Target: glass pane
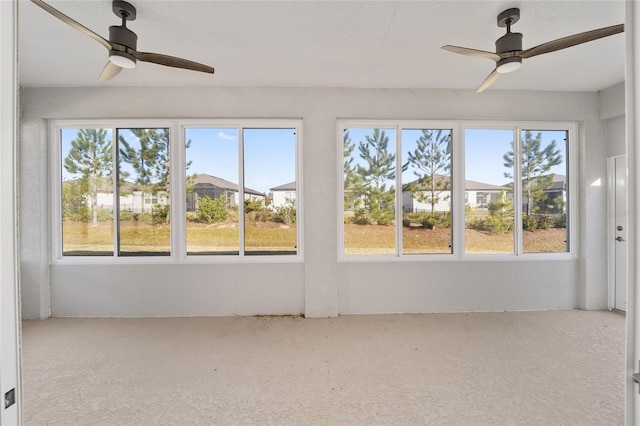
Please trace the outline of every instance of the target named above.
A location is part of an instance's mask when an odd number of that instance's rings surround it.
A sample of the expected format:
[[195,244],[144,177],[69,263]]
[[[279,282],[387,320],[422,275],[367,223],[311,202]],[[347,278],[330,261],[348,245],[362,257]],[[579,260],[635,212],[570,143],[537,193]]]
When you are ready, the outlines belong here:
[[197,255],[239,254],[239,229],[238,206],[239,200],[238,173],[238,129],[193,129],[185,129],[186,151],[186,229],[187,253]]
[[113,234],[114,188],[112,175],[113,171],[112,131],[104,129],[62,129],[61,134],[62,183],[61,188],[62,240],[62,250],[64,256],[112,256],[114,244]]
[[542,131],[526,130],[521,132],[522,144],[522,201],[523,253],[564,252],[569,251],[567,230],[568,194],[567,178],[568,174],[567,147],[567,131]]
[[169,153],[169,129],[139,129],[117,129],[118,153],[119,237],[119,255],[124,256],[150,256],[157,255],[168,256],[170,252]]
[[297,229],[296,220],[297,212],[296,201],[297,187],[295,179],[296,173],[296,136],[295,129],[243,129],[244,155],[244,193],[245,223],[245,255],[291,255],[297,253]]
[[465,253],[514,253],[513,170],[513,150],[514,132],[510,130],[465,130]]
[[343,134],[344,150],[344,244],[345,254],[396,254],[395,241],[395,155],[396,137],[394,129],[359,129],[354,128],[345,130]]
[[452,130],[435,129],[424,129],[416,130],[402,129],[403,170],[402,177],[403,201],[403,254],[452,253],[451,209],[452,203]]

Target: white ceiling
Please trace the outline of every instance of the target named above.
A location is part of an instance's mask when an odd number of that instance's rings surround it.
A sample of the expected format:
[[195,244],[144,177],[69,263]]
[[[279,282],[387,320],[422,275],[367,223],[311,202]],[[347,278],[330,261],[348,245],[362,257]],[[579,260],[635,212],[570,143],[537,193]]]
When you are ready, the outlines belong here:
[[[137,10],[137,19],[128,25],[138,36],[138,50],[182,57],[216,67],[216,73],[211,75],[139,62],[135,69],[125,70],[108,83],[99,82],[97,78],[107,60],[107,50],[94,40],[65,24],[27,0],[19,3],[19,81],[24,87],[157,86],[260,86],[394,88],[450,88],[475,89],[494,68],[491,60],[461,56],[441,50],[442,45],[449,44],[494,51],[494,41],[505,32],[495,24],[498,12],[513,7],[521,8],[521,19],[511,30],[524,34],[523,49],[564,36],[624,22],[624,1],[523,1],[219,1],[131,0]],[[580,91],[597,91],[624,81],[624,33],[610,37],[526,60],[519,71],[501,77],[491,88],[498,89]],[[50,4],[107,39],[109,25],[120,25],[120,20],[112,13],[110,0],[72,1],[49,0]]]

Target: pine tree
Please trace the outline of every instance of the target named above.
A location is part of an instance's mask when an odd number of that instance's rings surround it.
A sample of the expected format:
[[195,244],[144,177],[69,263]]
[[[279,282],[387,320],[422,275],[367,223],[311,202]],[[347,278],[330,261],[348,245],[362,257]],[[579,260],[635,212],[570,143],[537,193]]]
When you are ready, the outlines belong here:
[[112,141],[107,139],[107,130],[103,129],[80,129],[76,138],[71,141],[71,148],[67,156],[64,160],[64,167],[69,173],[81,175],[82,187],[86,188],[90,201],[90,212],[93,225],[97,224],[98,218],[97,196],[98,192],[104,184],[104,179],[112,177]]
[[365,199],[365,207],[370,213],[372,218],[381,224],[390,222],[392,219],[389,211],[393,211],[395,196],[393,184],[388,186],[388,181],[395,181],[395,154],[391,154],[388,147],[389,139],[384,130],[374,129],[373,135],[365,135],[365,141],[360,141],[358,145],[360,156],[366,162],[365,166],[357,163],[355,171],[361,182],[357,182],[356,189]]
[[[521,172],[523,197],[525,202],[523,214],[529,215],[537,210],[540,204],[545,203],[547,196],[546,191],[553,185],[553,174],[549,173],[552,168],[562,163],[562,155],[560,151],[556,146],[556,141],[552,140],[543,150],[541,147],[542,133],[538,132],[534,138],[532,132],[527,130],[522,141],[522,151]],[[513,141],[511,144],[512,149],[503,155],[504,165],[508,170],[513,170],[514,164],[514,160]],[[506,178],[513,178],[513,173],[511,171],[503,173]]]
[[435,206],[440,200],[440,193],[445,190],[450,190],[451,186],[451,132],[447,130],[422,130],[422,134],[416,142],[416,149],[412,152],[408,152],[408,163],[412,164],[415,169],[414,173],[418,178],[417,182],[409,188],[420,202],[428,202],[431,206],[431,213],[434,214]]

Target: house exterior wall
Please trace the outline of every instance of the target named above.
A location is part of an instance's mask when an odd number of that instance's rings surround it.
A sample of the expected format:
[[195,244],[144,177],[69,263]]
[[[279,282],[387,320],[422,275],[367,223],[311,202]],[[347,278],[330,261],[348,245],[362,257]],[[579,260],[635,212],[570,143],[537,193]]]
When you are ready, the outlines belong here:
[[295,191],[283,191],[277,190],[272,192],[273,199],[272,204],[273,208],[283,206],[287,203],[287,200],[294,201],[296,200],[296,195]]
[[[592,183],[606,180],[605,126],[598,116],[598,95],[594,93],[567,93],[488,90],[479,97],[471,90],[177,87],[112,87],[104,88],[23,88],[21,92],[20,157],[20,236],[23,315],[28,318],[55,316],[121,316],[303,314],[314,318],[340,314],[576,308],[601,309],[607,308],[605,211],[606,185],[597,186]],[[48,141],[46,119],[145,117],[166,118],[179,117],[303,117],[303,171],[304,217],[300,217],[304,234],[304,261],[275,264],[262,262],[193,264],[176,262],[169,264],[102,265],[52,264],[49,248]],[[522,120],[579,121],[579,201],[578,260],[493,261],[488,260],[375,262],[337,261],[337,254],[339,154],[335,141],[337,117],[380,119]],[[124,97],[145,102],[120,102]],[[542,270],[555,272],[539,276]]]

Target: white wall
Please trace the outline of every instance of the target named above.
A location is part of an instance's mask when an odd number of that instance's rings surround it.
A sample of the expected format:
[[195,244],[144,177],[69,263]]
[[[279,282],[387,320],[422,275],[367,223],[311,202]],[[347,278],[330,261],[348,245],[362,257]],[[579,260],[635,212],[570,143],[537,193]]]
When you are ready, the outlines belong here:
[[[460,90],[252,88],[120,88],[26,88],[22,90],[20,178],[21,204],[22,242],[23,316],[36,319],[49,316],[49,300],[55,316],[80,315],[203,315],[304,313],[311,317],[333,316],[340,313],[544,309],[570,308],[603,309],[607,308],[605,208],[606,204],[606,127],[599,117],[599,96],[595,93],[510,92],[490,90],[480,95]],[[249,264],[90,266],[54,265],[49,269],[47,210],[47,142],[45,119],[100,118],[148,118],[192,117],[197,118],[303,118],[304,231],[305,263]],[[336,118],[373,119],[512,120],[575,121],[580,123],[579,159],[579,260],[470,262],[443,261],[386,263],[337,262],[337,180]]]
[[626,142],[625,135],[626,131],[625,116],[625,87],[624,82],[604,90],[600,92],[600,118],[605,121],[606,130],[607,157],[625,155],[626,151]]

